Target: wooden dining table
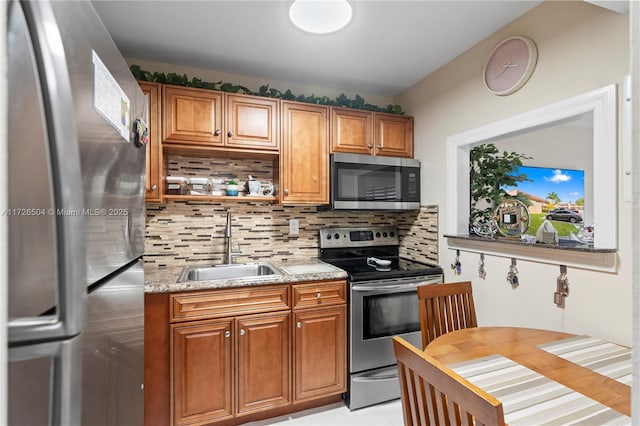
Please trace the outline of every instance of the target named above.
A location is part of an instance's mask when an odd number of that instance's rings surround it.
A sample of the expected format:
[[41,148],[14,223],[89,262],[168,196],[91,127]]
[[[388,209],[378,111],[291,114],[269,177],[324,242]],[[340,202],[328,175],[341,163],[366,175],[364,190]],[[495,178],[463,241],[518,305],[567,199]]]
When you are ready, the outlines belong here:
[[[456,371],[456,366],[474,365],[473,361],[477,359],[477,364],[482,365],[483,360],[502,359],[506,362],[518,364],[589,398],[626,416],[631,416],[631,395],[630,376],[631,364],[629,348],[607,343],[597,339],[560,332],[536,329],[509,327],[474,327],[446,333],[429,343],[424,352],[442,362]],[[623,379],[608,377],[607,363],[615,363],[615,369],[628,371]],[[507,408],[504,402],[506,419]],[[581,362],[590,357],[590,361]]]

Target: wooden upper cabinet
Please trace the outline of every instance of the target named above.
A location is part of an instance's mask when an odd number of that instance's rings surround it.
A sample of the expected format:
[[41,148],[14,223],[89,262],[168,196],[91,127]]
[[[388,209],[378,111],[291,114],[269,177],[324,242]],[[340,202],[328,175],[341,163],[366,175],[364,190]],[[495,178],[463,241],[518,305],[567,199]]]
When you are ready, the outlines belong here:
[[234,322],[230,319],[214,322],[172,327],[172,340],[173,349],[171,363],[172,369],[173,425],[204,424],[212,421],[233,417],[233,347],[232,340]]
[[156,83],[139,82],[139,85],[145,96],[147,105],[144,118],[149,130],[149,141],[146,146],[146,201],[151,202],[162,202],[162,192],[161,188],[162,178],[161,174],[162,166],[162,156],[160,126],[160,84]]
[[222,105],[223,93],[215,91],[164,85],[163,90],[163,142],[170,142],[215,145],[223,145],[223,116]]
[[376,155],[400,157],[413,158],[413,117],[401,116],[399,115],[374,113],[374,129],[375,139],[374,146]]
[[373,140],[372,133],[373,113],[351,109],[337,108],[331,108],[331,152],[338,152],[368,154],[373,154]]
[[338,306],[340,307],[317,309],[307,309],[294,313],[294,358],[294,397],[295,401],[315,398],[346,391],[346,305]]
[[279,100],[262,97],[224,93],[205,89],[186,88],[177,86],[163,86],[163,143],[178,143],[182,145],[204,146],[224,148],[253,149],[278,152],[279,147]]
[[252,96],[226,94],[226,145],[230,147],[270,149],[277,150],[279,146],[279,120],[278,101],[274,99],[268,99]]
[[294,102],[282,102],[282,146],[280,160],[281,182],[281,202],[292,204],[329,204],[329,164],[328,107],[311,105]]

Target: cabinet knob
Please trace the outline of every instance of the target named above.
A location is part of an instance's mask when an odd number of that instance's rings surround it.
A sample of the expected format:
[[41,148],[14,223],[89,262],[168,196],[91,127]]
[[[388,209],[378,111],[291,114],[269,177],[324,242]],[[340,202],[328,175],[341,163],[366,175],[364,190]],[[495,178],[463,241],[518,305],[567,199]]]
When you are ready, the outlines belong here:
[[284,195],[288,195],[289,194],[289,190],[285,188],[284,191]]
[[157,188],[157,184],[153,184],[151,187],[151,190],[156,190]]
[[233,137],[234,135],[233,131],[228,131],[227,136],[229,137]]
[[244,329],[240,329],[240,333],[239,331],[240,336],[241,336],[245,335],[245,331]]
[[224,336],[225,338],[229,338],[231,334],[230,331],[226,330],[228,331],[225,331]]
[[372,147],[373,149],[373,145],[370,143],[366,145],[368,146],[367,147],[371,149]]
[[379,148],[379,150],[383,149],[383,146],[381,144],[377,144],[376,146],[378,150]]
[[301,328],[302,327],[302,323],[301,322],[297,322],[296,324],[297,328]]
[[214,136],[219,136],[221,134],[221,130],[220,129],[216,129],[214,132]]
[[317,300],[318,299],[321,299],[322,296],[320,292],[319,291],[316,295]]

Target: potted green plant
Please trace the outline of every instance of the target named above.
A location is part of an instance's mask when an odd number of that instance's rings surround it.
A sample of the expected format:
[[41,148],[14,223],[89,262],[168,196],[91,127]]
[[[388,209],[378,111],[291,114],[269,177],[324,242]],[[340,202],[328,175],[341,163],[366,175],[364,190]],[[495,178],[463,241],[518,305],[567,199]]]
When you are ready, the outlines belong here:
[[238,196],[239,189],[238,186],[237,181],[233,179],[231,179],[227,182],[226,189],[226,195],[229,196]]
[[516,174],[517,168],[522,165],[522,160],[527,160],[533,158],[516,152],[501,152],[494,144],[490,143],[476,146],[470,150],[470,210],[469,223],[470,233],[482,236],[492,236],[496,230],[493,224],[494,208],[506,197],[510,197],[502,187],[509,186],[517,186],[517,182],[530,181],[525,174]]

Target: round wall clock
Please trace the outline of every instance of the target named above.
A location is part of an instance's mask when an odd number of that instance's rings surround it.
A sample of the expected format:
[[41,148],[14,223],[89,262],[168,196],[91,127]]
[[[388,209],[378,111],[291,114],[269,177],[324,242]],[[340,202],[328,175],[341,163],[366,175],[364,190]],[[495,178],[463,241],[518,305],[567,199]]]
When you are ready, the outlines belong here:
[[490,55],[485,66],[483,78],[485,85],[489,91],[496,95],[505,96],[513,93],[521,88],[530,78],[535,68],[537,61],[537,49],[533,41],[527,37],[519,36],[515,36],[506,39],[497,45]]

